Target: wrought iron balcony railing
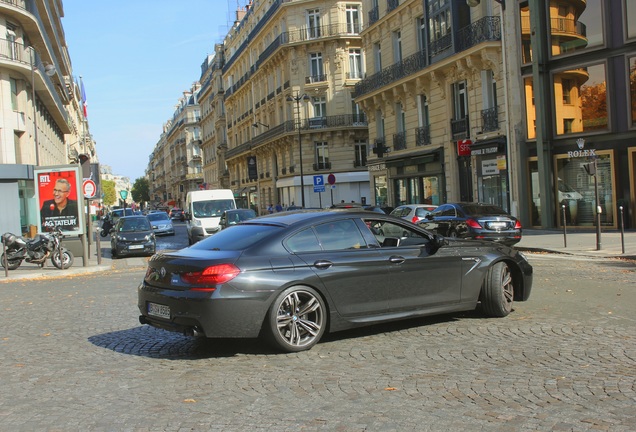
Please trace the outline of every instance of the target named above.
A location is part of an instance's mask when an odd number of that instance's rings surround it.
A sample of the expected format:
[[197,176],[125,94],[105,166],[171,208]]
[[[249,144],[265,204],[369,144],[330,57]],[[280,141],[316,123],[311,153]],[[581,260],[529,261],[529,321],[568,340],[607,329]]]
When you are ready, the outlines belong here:
[[393,135],[393,149],[396,150],[402,150],[406,149],[406,135],[404,132],[400,132]]
[[454,48],[454,52],[461,52],[483,42],[501,40],[500,17],[496,16],[488,16],[477,21],[453,34],[448,34],[433,41],[428,44],[428,53],[418,52],[366,78],[355,84],[354,97],[359,97],[388,85],[424,69],[435,62],[435,57],[445,53]]
[[423,126],[415,129],[416,139],[416,146],[421,146],[431,144],[430,131],[430,126]]
[[468,137],[468,117],[457,119],[451,119],[451,127],[452,135],[454,139],[462,139]]
[[481,111],[482,128],[484,132],[499,130],[498,111],[497,106],[492,108],[486,109]]

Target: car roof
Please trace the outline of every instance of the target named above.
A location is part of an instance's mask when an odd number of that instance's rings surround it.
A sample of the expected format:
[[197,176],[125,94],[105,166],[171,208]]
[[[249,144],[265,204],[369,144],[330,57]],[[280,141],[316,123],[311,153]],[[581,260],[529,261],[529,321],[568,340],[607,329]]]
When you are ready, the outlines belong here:
[[268,224],[287,227],[293,225],[310,225],[335,219],[353,218],[385,218],[395,220],[395,218],[388,215],[379,213],[366,211],[359,208],[354,208],[350,209],[322,209],[314,210],[308,209],[269,214],[243,222],[243,224]]

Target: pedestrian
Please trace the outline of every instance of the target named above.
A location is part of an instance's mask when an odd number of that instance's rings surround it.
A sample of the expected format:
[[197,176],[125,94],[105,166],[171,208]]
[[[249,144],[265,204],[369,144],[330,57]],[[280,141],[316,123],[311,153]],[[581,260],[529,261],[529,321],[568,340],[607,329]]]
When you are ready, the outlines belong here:
[[268,207],[267,208],[268,213],[271,214],[272,214],[274,210],[273,208],[273,204],[270,203]]
[[283,211],[283,207],[281,206],[280,202],[278,202],[275,208],[276,212],[281,212]]

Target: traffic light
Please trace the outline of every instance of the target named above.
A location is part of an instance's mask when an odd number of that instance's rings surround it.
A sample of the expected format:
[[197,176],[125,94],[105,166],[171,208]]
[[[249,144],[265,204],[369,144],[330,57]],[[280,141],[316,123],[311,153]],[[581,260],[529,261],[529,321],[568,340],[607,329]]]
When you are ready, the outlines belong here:
[[91,177],[90,166],[90,159],[89,155],[85,154],[80,154],[78,157],[81,168],[82,174],[83,179],[87,179]]

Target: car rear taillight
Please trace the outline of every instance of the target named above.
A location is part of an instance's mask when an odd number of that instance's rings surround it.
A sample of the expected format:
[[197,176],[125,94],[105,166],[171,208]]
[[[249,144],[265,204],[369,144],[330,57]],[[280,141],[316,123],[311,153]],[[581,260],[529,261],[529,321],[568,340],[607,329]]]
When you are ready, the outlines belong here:
[[191,290],[200,291],[213,291],[216,289],[216,285],[225,283],[235,278],[240,272],[238,268],[232,264],[221,264],[208,267],[200,272],[188,272],[181,275],[181,279],[188,284],[195,285]]
[[476,220],[472,219],[467,219],[466,222],[467,226],[471,228],[477,229],[481,229],[482,227]]
[[418,222],[419,220],[420,219],[416,216],[413,216],[412,220],[412,224],[413,222],[414,224]]
[[515,224],[514,228],[517,229],[521,229],[522,227],[522,226],[519,220],[518,219],[515,223]]

